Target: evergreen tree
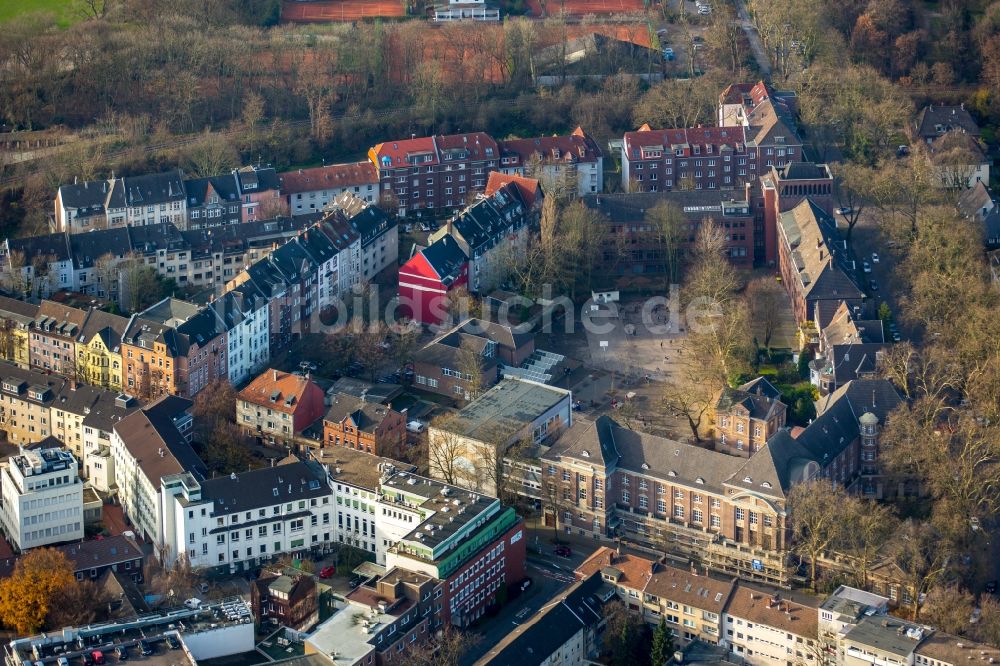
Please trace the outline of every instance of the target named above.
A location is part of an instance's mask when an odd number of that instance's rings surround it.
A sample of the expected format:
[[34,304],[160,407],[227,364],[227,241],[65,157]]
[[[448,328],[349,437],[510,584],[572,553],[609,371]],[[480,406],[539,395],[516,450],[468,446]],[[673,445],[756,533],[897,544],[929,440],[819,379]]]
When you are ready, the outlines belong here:
[[657,628],[653,631],[651,654],[651,666],[663,666],[673,653],[675,648],[673,632],[666,626],[665,619],[661,618],[661,622]]

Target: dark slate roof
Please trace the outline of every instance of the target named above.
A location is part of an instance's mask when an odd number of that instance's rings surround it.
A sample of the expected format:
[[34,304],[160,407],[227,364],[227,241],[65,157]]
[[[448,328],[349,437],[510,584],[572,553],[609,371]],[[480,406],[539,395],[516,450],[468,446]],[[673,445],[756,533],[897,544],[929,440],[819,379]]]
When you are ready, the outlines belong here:
[[364,395],[369,402],[377,402],[385,404],[402,394],[403,388],[400,384],[372,383],[359,379],[348,377],[342,377],[333,383],[328,393],[340,393],[359,398]]
[[[736,405],[740,405],[747,410],[750,419],[767,420],[780,401],[776,398],[773,398],[761,393],[743,390],[742,387],[737,389],[727,388],[722,391],[716,405],[716,411],[721,412],[730,412]],[[764,387],[758,386],[762,391]]]
[[779,230],[790,247],[792,260],[795,264],[796,277],[802,285],[802,292],[809,299],[827,300],[834,299],[859,299],[863,297],[862,292],[850,277],[847,265],[847,254],[833,218],[810,199],[806,198],[793,208],[779,216]]
[[95,213],[103,211],[108,189],[106,181],[88,181],[90,182],[77,183],[60,186],[59,191],[64,207],[77,209],[88,208]]
[[396,224],[394,220],[389,218],[384,211],[373,205],[367,205],[349,218],[351,226],[361,238],[362,247],[366,247],[392,228]]
[[25,263],[30,264],[33,258],[41,257],[47,260],[65,261],[71,258],[68,234],[58,233],[8,240],[10,251],[21,251],[24,255]]
[[[438,339],[432,341],[420,349],[414,352],[413,357],[414,362],[446,368],[457,369],[461,362],[461,351],[463,344],[469,349],[481,354],[485,347],[486,339],[459,333],[449,333]],[[496,367],[497,363],[496,359],[492,357],[483,357],[482,362],[482,368],[484,372]]]
[[873,413],[884,424],[888,417],[889,413],[903,403],[903,399],[889,380],[881,379],[857,379],[847,383],[828,395],[821,398],[817,403],[817,413],[821,415],[827,411],[831,406],[843,400],[848,402],[857,418],[867,412]]
[[170,222],[150,225],[133,226],[127,227],[132,248],[138,252],[147,255],[155,252],[160,249],[171,251],[178,251],[186,249],[186,245],[180,231]]
[[468,259],[454,238],[450,235],[445,235],[420,252],[425,259],[446,285],[454,281],[460,273]]
[[183,174],[179,168],[167,172],[152,174],[146,174],[124,178],[124,196],[125,205],[138,207],[185,200],[185,192],[183,178]]
[[119,535],[79,542],[56,547],[57,550],[65,554],[70,561],[75,571],[87,570],[93,568],[99,568],[137,559],[144,559],[143,552],[137,543],[130,537]]
[[602,607],[609,594],[599,572],[595,572],[589,577],[577,583],[547,607],[546,611],[535,616],[528,624],[517,627],[479,660],[475,662],[476,666],[530,666],[543,663],[583,629],[596,630],[603,618]]
[[129,319],[124,317],[99,310],[91,309],[77,338],[77,342],[89,344],[95,335],[100,335],[105,345],[112,352],[116,354],[119,350],[122,336],[128,328]]
[[239,169],[235,172],[239,182],[241,193],[257,192],[271,190],[277,190],[281,187],[276,170],[270,167],[259,167],[247,166]]
[[109,254],[120,259],[132,250],[131,240],[128,228],[122,227],[111,229],[95,230],[90,232],[70,235],[69,241],[75,268],[80,269],[91,268],[102,257]]
[[[116,396],[106,391],[101,391],[91,403],[85,406],[90,411],[85,413],[83,424],[106,432],[111,432],[117,422],[141,407],[141,403],[134,397],[126,395],[120,395]],[[76,391],[81,391],[84,387],[78,386]]]
[[325,473],[318,463],[296,461],[233,475],[206,480],[201,483],[202,500],[214,502],[213,517],[268,507],[276,504],[322,497],[330,492]]
[[457,214],[446,226],[450,233],[457,233],[465,242],[473,253],[480,251],[486,251],[503,241],[509,228],[519,229],[527,222],[527,210],[516,185],[509,184],[502,187],[491,196],[480,199]]
[[815,468],[816,463],[811,452],[803,447],[793,438],[786,429],[782,429],[772,436],[763,447],[752,455],[726,482],[728,486],[778,498],[783,498],[794,483],[808,478],[807,472],[811,462]]
[[957,106],[931,105],[921,110],[917,118],[915,125],[917,133],[921,138],[932,138],[953,130],[958,130],[966,132],[974,136],[980,136],[980,128],[969,112],[964,109],[964,105]]
[[746,383],[738,387],[740,390],[770,398],[777,399],[781,397],[780,391],[771,383],[765,377],[761,376]]
[[471,335],[476,335],[488,338],[502,347],[513,349],[518,349],[534,340],[534,334],[530,331],[530,327],[526,325],[518,326],[512,326],[486,320],[471,318],[458,325],[454,330]]
[[228,202],[240,202],[240,196],[235,177],[231,174],[217,176],[185,180],[184,186],[187,197],[187,203],[189,207],[199,207],[205,204],[210,185],[219,197],[219,203],[224,204]]
[[828,375],[832,374],[836,386],[841,386],[850,381],[866,375],[871,375],[877,371],[877,357],[879,353],[888,349],[888,345],[881,343],[862,343],[858,344],[849,344],[833,345],[823,365],[822,372]]
[[299,234],[294,239],[319,267],[336,255],[339,251],[326,234],[322,233],[318,225],[306,229]]
[[827,178],[830,174],[827,170],[819,165],[808,162],[791,162],[777,171],[782,180],[810,180]]
[[374,432],[378,425],[389,415],[390,411],[388,407],[378,402],[365,400],[346,394],[339,393],[333,396],[331,405],[323,420],[340,424],[349,418],[353,421],[355,426],[359,431],[368,432]]

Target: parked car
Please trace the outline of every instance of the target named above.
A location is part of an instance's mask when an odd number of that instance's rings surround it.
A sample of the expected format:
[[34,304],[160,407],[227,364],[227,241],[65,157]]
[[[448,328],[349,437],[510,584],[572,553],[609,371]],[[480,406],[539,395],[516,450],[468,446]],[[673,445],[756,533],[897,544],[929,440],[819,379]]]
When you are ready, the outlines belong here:
[[984,587],[984,592],[991,594],[996,594],[998,589],[998,581],[993,580],[986,583]]
[[115,655],[119,662],[127,661],[129,656],[127,647],[123,645],[120,645],[115,648]]
[[873,252],[871,256],[871,259],[873,263],[879,263],[879,256],[877,253]]
[[180,649],[180,643],[174,636],[168,636],[165,638],[165,642],[168,648],[172,650]]
[[675,59],[675,55],[674,50],[670,47],[665,47],[662,51],[664,59],[668,61],[672,61]]
[[872,267],[869,263],[868,261],[863,261],[863,269],[864,273],[871,273],[872,271]]
[[835,210],[835,214],[842,215],[847,215],[853,212],[852,207],[840,207]]
[[906,156],[910,154],[910,150],[909,146],[905,145],[898,145],[896,153],[898,157],[902,157]]
[[665,36],[668,32],[666,28],[662,28],[658,30],[657,31],[657,36],[661,38]]
[[94,666],[94,659],[90,653],[86,653],[81,654],[83,666]]
[[151,644],[144,640],[139,641],[139,651],[142,656],[148,656],[153,654],[153,649]]
[[711,13],[711,8],[706,5],[702,5],[698,10],[698,14],[703,15],[707,15]]
[[871,291],[876,292],[879,290],[878,286],[875,280],[871,279],[870,281],[869,279],[869,286]]
[[406,428],[408,432],[415,433],[419,433],[423,432],[425,428],[425,424],[418,420],[412,420],[407,423]]
[[106,659],[102,652],[98,650],[95,650],[90,653],[94,663],[98,666],[106,664]]
[[323,579],[327,579],[333,576],[336,572],[336,567],[332,565],[331,566],[327,566],[321,569],[319,573],[319,577]]
[[57,666],[69,666],[69,662],[67,658],[64,656],[59,656],[56,661]]
[[570,547],[565,545],[555,546],[554,554],[560,557],[569,557],[572,555],[572,551]]

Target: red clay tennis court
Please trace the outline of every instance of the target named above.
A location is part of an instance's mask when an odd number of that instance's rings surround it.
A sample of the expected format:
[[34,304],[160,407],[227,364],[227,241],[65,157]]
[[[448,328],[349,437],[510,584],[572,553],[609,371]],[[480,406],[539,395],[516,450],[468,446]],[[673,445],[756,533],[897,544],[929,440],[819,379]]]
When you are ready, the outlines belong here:
[[[645,8],[644,0],[540,0],[539,4],[544,8],[546,14],[551,16],[559,14],[563,9],[567,14],[581,16],[589,14],[611,14],[643,12]],[[529,3],[533,8],[535,3]]]
[[311,22],[354,21],[364,19],[383,17],[401,17],[405,15],[403,3],[398,0],[327,0],[311,2],[287,0],[282,5],[282,20],[290,22]]

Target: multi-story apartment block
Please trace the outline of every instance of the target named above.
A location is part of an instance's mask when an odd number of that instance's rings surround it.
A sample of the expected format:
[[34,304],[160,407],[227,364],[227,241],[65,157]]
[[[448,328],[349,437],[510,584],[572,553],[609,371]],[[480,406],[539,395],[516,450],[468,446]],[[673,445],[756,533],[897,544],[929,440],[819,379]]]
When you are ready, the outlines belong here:
[[186,198],[183,175],[179,168],[165,173],[151,174],[60,186],[55,201],[55,216],[56,228],[61,232],[78,233],[98,229],[128,226],[138,226],[169,222],[183,228],[187,225]]
[[360,239],[359,262],[356,269],[356,281],[368,282],[389,266],[396,267],[398,258],[398,227],[395,221],[390,219],[382,209],[351,193],[346,193],[337,196],[327,207],[349,223],[353,231]]
[[381,455],[397,458],[401,455],[406,438],[406,427],[405,414],[391,408],[391,406],[337,392],[330,400],[331,404],[323,419],[323,447],[344,447],[376,455]]
[[376,516],[377,559],[391,569],[397,567],[426,574],[443,582],[441,621],[462,628],[482,616],[488,607],[497,603],[501,589],[520,582],[525,576],[525,538],[523,524],[512,508],[502,506],[499,500],[438,481],[402,472],[395,472],[382,478]]
[[626,192],[647,192],[680,190],[742,189],[745,185],[757,181],[758,150],[747,145],[747,138],[743,127],[734,127],[652,130],[647,127],[624,134],[622,154],[622,190]]
[[88,312],[51,301],[42,301],[30,335],[29,354],[30,365],[34,368],[74,377],[77,371],[76,362],[76,343],[86,321]]
[[280,185],[276,171],[270,167],[251,166],[242,167],[234,171],[233,175],[236,180],[239,196],[242,202],[242,223],[264,220],[275,216],[274,211],[282,208],[281,201]]
[[544,190],[560,191],[581,196],[592,193],[603,192],[603,154],[596,141],[578,127],[569,135],[505,140],[500,143],[500,171],[507,174],[526,175],[541,181]]
[[188,220],[187,229],[193,230],[238,224],[242,221],[242,203],[236,178],[234,174],[185,180],[184,185],[187,196],[187,214]]
[[[113,404],[109,404],[108,398],[103,396],[92,404],[84,406],[83,429],[83,452],[81,456],[84,475],[90,485],[100,492],[110,492],[115,483],[114,455],[111,446],[115,424],[142,406],[137,399],[125,395],[114,396]],[[179,423],[190,431],[191,426],[180,419]],[[54,415],[58,420],[58,411]],[[76,418],[72,419],[75,426]]]
[[65,379],[49,376],[36,372],[23,370],[17,367],[4,364],[0,381],[0,425],[10,442],[19,445],[41,441],[53,434],[51,419],[51,406],[65,386]]
[[385,666],[410,664],[409,648],[422,646],[442,624],[442,606],[443,582],[423,573],[393,568],[373,582],[360,585],[346,596],[346,604],[316,629],[305,641],[305,655],[319,655],[333,663],[346,666]]
[[355,163],[337,164],[282,173],[278,175],[281,193],[287,198],[290,215],[295,216],[323,211],[324,207],[341,194],[350,193],[369,203],[378,203],[380,199],[380,189],[379,180],[374,164],[369,161]]
[[122,338],[122,353],[125,370],[125,392],[143,397],[154,397],[165,394],[192,397],[214,380],[228,377],[227,362],[227,330],[213,310],[172,298],[166,298],[139,314],[133,316]]
[[18,453],[12,457],[0,476],[0,483],[3,501],[0,507],[0,522],[8,539],[15,548],[22,550],[62,542],[83,539],[83,484],[78,475],[78,462],[72,454],[58,448],[42,448]]
[[312,628],[319,620],[318,596],[316,578],[307,574],[292,576],[282,574],[268,573],[253,581],[250,586],[251,602],[255,620],[262,627],[272,624],[288,627],[296,631],[306,631]]
[[162,495],[167,563],[184,554],[193,567],[219,567],[229,571],[252,569],[283,554],[299,557],[313,552],[320,553],[331,544],[333,499],[326,474],[321,465],[289,458],[273,467],[209,479],[201,479],[181,469],[163,477]]
[[532,220],[533,214],[529,204],[522,199],[521,191],[517,185],[510,183],[470,205],[448,220],[446,224],[430,236],[428,241],[432,242],[450,234],[458,243],[464,253],[469,259],[469,290],[474,293],[487,293],[497,288],[506,276],[512,261],[516,261],[524,255],[528,240],[528,227]]
[[717,579],[699,572],[693,567],[689,570],[668,565],[639,556],[621,553],[602,546],[575,570],[578,579],[598,574],[605,583],[613,587],[616,595],[630,610],[640,613],[645,621],[654,626],[665,620],[680,645],[697,639],[710,644],[726,644],[724,617],[726,609],[737,587],[736,579]]
[[862,619],[876,615],[885,616],[889,609],[889,598],[870,592],[842,585],[821,603],[819,610],[818,632],[823,654],[822,663],[836,663],[839,638],[859,623]]
[[226,331],[228,380],[233,386],[238,386],[262,370],[270,360],[269,330],[269,303],[260,291],[251,283],[244,283],[211,302],[208,307],[217,317]]
[[339,448],[332,451],[327,451],[322,460],[325,465],[336,500],[336,520],[334,530],[337,542],[375,553],[383,552],[388,546],[387,541],[380,541],[376,534],[376,520],[382,516],[377,505],[381,478],[398,470],[409,473],[415,472],[415,467],[400,462],[374,456],[348,448]]
[[770,666],[789,663],[821,666],[824,662],[824,655],[818,636],[818,611],[815,599],[797,595],[794,601],[774,591],[763,591],[741,584],[735,589],[726,607],[723,640],[728,644],[731,652],[750,666]]
[[124,514],[139,535],[153,545],[159,560],[171,564],[187,548],[177,549],[169,517],[164,511],[166,496],[173,493],[175,484],[168,482],[178,475],[195,480],[205,477],[206,469],[194,451],[185,433],[191,426],[190,401],[173,396],[165,396],[153,404],[133,412],[114,424],[111,440],[111,453],[114,460],[114,480]]
[[430,473],[437,478],[449,478],[459,485],[496,496],[497,475],[491,469],[513,444],[520,442],[541,443],[557,436],[572,425],[572,393],[567,390],[519,378],[505,378],[443,423],[433,426],[428,430]]
[[834,219],[810,199],[806,199],[778,217],[778,266],[783,285],[791,301],[796,321],[800,324],[810,320],[818,302],[827,300],[831,313],[844,301],[850,306],[860,305],[865,296],[852,277],[855,271],[854,261],[849,258],[845,241],[840,236]]
[[0,296],[0,360],[8,361],[26,370],[30,367],[30,335],[35,321],[38,317],[39,305],[29,303],[4,296]]
[[[49,422],[52,435],[76,456],[86,478],[88,450],[86,444],[86,433],[88,425],[92,428],[98,425],[102,416],[104,421],[112,421],[122,418],[140,406],[135,398],[103,389],[99,387],[79,384],[71,380],[65,383],[55,394],[51,404]],[[112,428],[106,424],[102,429],[104,433],[109,435]]]
[[271,443],[292,444],[297,436],[324,416],[324,392],[307,376],[282,372],[274,369],[260,374],[238,394],[236,415],[238,424],[246,433]]
[[795,93],[775,90],[762,81],[755,84],[734,84],[721,93],[719,108],[719,127],[745,127],[748,147],[757,149],[758,156],[757,175],[763,174],[772,166],[780,168],[789,163],[803,160],[803,145],[799,137],[795,118],[798,102]]
[[121,391],[123,387],[123,364],[121,350],[122,337],[128,327],[129,319],[99,310],[93,309],[86,313],[86,318],[77,339],[75,350],[76,356],[74,378],[92,385],[115,391]]
[[760,377],[739,387],[723,389],[715,405],[714,414],[714,438],[717,449],[739,456],[750,456],[759,451],[776,432],[785,426],[787,409],[786,405],[780,401],[780,392],[764,378]]
[[57,291],[71,287],[73,278],[73,262],[67,235],[62,232],[18,239],[7,239],[0,251],[0,258],[3,262],[5,289],[16,296],[31,300],[38,298],[46,298]]
[[1000,662],[1000,648],[994,645],[990,645],[971,640],[965,636],[955,636],[940,632],[935,632],[921,641],[914,652],[914,666],[959,666],[975,660],[994,664]]
[[933,631],[928,627],[891,616],[866,617],[839,638],[837,664],[841,666],[870,666],[875,663],[884,666],[914,666],[916,649]]
[[430,213],[463,206],[469,201],[470,195],[484,191],[488,173],[498,168],[500,156],[499,148],[495,140],[484,132],[425,137],[381,143],[370,149],[368,155],[378,174],[382,199],[395,208],[399,216],[426,210]]

